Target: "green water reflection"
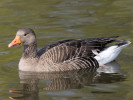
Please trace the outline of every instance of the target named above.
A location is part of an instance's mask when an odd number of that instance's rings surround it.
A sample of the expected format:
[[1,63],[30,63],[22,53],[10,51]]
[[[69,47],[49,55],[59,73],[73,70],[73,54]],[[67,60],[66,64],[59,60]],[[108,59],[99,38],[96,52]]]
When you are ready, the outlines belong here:
[[[22,89],[22,85],[20,84],[18,72],[17,67],[21,54],[23,47],[19,46],[20,47],[14,47],[9,49],[7,46],[8,44],[14,37],[18,28],[23,27],[29,27],[34,29],[37,34],[38,43],[38,47],[40,48],[45,46],[60,39],[79,38],[107,36],[119,35],[121,38],[128,39],[133,43],[133,1],[131,0],[50,0],[1,0],[0,3],[0,100],[7,100],[11,96],[18,96],[21,94],[12,94],[8,92],[11,89]],[[48,100],[56,99],[77,100],[89,100],[87,99],[94,100],[129,100],[133,99],[133,71],[132,64],[133,66],[132,44],[125,49],[123,51],[117,59],[117,62],[121,65],[120,70],[123,72],[121,76],[125,78],[121,81],[116,81],[109,83],[103,82],[108,79],[102,79],[103,83],[96,83],[95,86],[84,86],[79,89],[71,89],[64,91],[58,91],[50,92],[42,90],[43,86],[44,85],[40,85],[39,90],[39,96],[40,100],[44,100],[44,98]],[[98,92],[103,90],[112,93]],[[41,84],[44,83],[43,80],[39,83]],[[118,77],[117,76],[111,76],[114,78]]]

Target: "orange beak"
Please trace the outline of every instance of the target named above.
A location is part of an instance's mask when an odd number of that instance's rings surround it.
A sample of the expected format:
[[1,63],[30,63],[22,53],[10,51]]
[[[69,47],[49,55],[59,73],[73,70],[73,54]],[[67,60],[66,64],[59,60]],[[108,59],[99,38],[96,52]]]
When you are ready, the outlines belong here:
[[21,36],[16,36],[14,40],[7,46],[10,47],[21,44],[20,37]]

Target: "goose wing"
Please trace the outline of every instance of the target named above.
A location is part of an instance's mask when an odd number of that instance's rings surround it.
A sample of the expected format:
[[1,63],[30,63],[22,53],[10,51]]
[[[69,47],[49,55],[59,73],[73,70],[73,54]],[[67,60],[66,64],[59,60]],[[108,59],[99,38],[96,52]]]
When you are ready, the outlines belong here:
[[106,44],[114,42],[116,37],[117,37],[119,36],[115,36],[111,37],[104,37],[94,38],[80,39],[76,40],[72,39],[66,40],[62,40],[50,45],[45,48],[42,48],[38,53],[41,58],[46,57],[48,59],[53,61],[54,62],[59,63],[64,61],[69,60],[73,58],[80,57],[88,58],[89,57],[94,57],[94,53],[91,51],[94,50],[100,51],[103,50],[105,48]]

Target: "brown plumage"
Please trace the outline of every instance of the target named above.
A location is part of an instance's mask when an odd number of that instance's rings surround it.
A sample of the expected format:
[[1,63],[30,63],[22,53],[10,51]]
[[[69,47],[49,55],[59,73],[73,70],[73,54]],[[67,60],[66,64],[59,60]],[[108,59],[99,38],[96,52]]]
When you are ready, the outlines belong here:
[[77,39],[62,40],[48,46],[37,51],[37,45],[36,38],[35,34],[33,30],[29,28],[21,28],[23,29],[19,29],[16,35],[16,37],[9,45],[9,47],[16,45],[21,43],[24,47],[24,51],[19,63],[19,70],[26,71],[43,72],[60,71],[64,71],[77,69],[86,68],[90,68],[90,70],[95,71],[99,66],[99,65],[95,58],[94,60],[94,55],[92,51],[92,50],[96,50],[99,52],[103,50],[105,48],[106,44],[116,41],[115,38],[119,37],[118,36],[108,37],[90,38],[84,39]]

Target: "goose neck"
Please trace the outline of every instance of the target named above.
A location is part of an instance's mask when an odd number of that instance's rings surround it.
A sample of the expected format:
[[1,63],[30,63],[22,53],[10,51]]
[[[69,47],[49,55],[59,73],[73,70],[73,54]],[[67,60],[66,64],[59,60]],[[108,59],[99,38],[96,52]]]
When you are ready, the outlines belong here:
[[26,58],[34,58],[38,57],[37,52],[37,44],[35,43],[36,44],[29,45],[25,45],[24,48],[23,57]]

